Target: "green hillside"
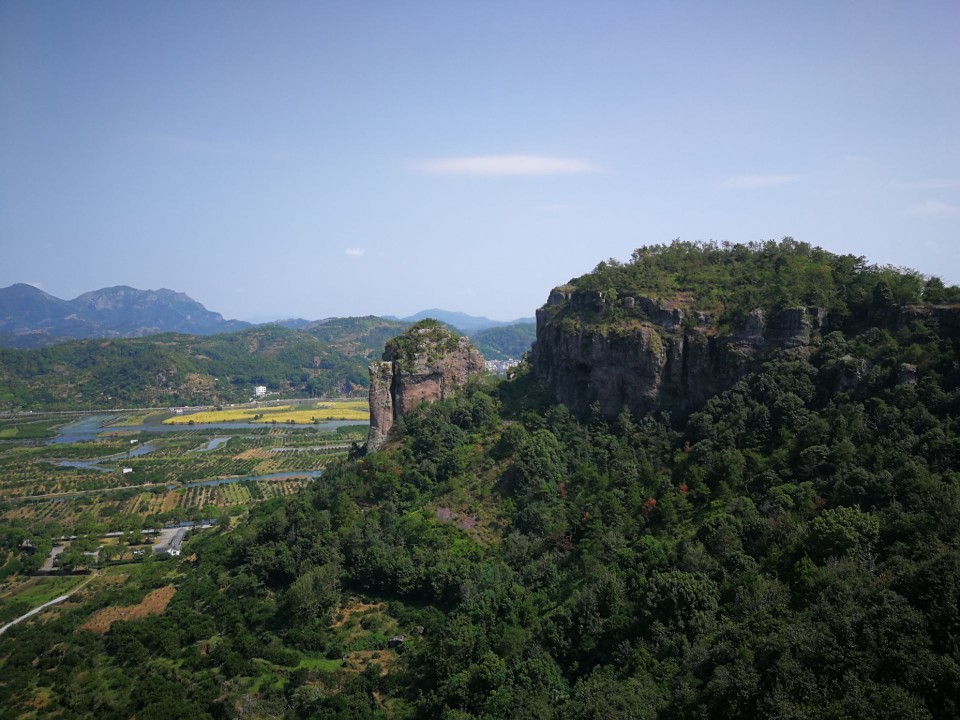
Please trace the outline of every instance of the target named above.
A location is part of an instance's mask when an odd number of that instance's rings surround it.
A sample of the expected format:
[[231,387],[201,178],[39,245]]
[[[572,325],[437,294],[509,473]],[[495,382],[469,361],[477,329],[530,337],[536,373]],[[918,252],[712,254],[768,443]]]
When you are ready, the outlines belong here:
[[254,385],[266,385],[269,390],[289,394],[319,395],[353,393],[367,385],[366,356],[349,356],[310,335],[274,326],[263,326],[230,334],[210,336],[163,335],[134,339],[72,341],[37,350],[0,349],[0,406],[7,408],[68,409],[209,404],[244,401],[251,397]]
[[[842,320],[812,347],[775,354],[690,414],[574,414],[554,400],[529,367],[509,381],[475,380],[452,399],[421,405],[399,422],[400,433],[386,450],[335,465],[300,494],[262,503],[243,523],[188,539],[181,560],[144,565],[129,582],[0,638],[0,705],[9,716],[383,718],[691,718],[957,718],[960,708],[960,332],[926,304],[956,298],[958,291],[922,277],[792,243],[752,246],[677,246],[640,249],[635,264],[602,267],[571,284],[581,289],[639,295],[688,293],[690,305],[734,320],[755,308],[821,302]],[[115,623],[103,635],[81,628],[97,609],[138,604],[152,589],[177,588],[164,614]],[[571,324],[617,322],[615,307],[601,313],[573,302],[563,309]],[[751,275],[772,285],[740,288]],[[923,307],[900,313],[907,301]]]
[[401,333],[409,324],[405,322],[390,320],[375,316],[332,318],[309,324],[304,330],[310,335],[322,342],[330,345],[341,354],[352,357],[362,357],[372,360],[378,360],[387,341]]
[[529,351],[536,337],[536,323],[519,323],[519,324],[482,330],[472,335],[471,339],[487,360],[514,359],[520,359],[524,353]]

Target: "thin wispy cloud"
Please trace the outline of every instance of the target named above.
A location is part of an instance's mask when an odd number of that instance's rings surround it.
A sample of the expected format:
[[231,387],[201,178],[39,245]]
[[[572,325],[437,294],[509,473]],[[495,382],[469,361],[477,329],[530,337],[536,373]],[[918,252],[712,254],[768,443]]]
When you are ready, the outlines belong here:
[[760,189],[780,186],[796,182],[801,178],[796,175],[743,175],[729,178],[719,185],[724,189]]
[[917,215],[931,216],[960,214],[960,207],[935,200],[928,200],[924,202],[914,205],[910,208],[910,212]]
[[344,252],[346,256],[358,257],[362,256],[366,253],[364,248],[347,248]]
[[432,159],[416,165],[415,169],[420,172],[441,175],[491,176],[534,176],[595,173],[602,172],[601,168],[583,159],[551,156],[531,155],[483,155],[479,156],[449,157]]

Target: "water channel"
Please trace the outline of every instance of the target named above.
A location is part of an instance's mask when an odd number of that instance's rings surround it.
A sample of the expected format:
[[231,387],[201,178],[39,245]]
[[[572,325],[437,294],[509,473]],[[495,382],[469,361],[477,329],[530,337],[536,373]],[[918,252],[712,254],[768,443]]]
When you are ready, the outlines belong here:
[[[253,430],[270,425],[240,422],[203,423],[168,425],[153,423],[135,425],[105,424],[115,419],[116,415],[96,414],[83,417],[58,429],[58,435],[49,441],[52,445],[97,440],[101,434],[113,431],[143,433],[157,433],[233,429]],[[59,461],[57,466],[87,469],[103,472],[116,472],[115,468],[103,467],[100,463],[120,460],[145,455],[157,449],[149,442],[130,448],[130,451],[81,461]],[[322,470],[305,470],[257,475],[222,478],[184,483],[181,487],[197,487],[263,480],[271,480],[298,477],[316,478],[322,474]],[[318,431],[333,431],[340,427],[348,426],[367,425],[367,421],[338,420],[312,424],[308,427]],[[221,436],[210,439],[201,452],[212,451],[228,442],[230,437]]]

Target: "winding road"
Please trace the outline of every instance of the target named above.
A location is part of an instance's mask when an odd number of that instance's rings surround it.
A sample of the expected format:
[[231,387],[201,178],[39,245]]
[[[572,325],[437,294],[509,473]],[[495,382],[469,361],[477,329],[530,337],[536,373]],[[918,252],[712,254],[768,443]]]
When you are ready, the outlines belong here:
[[31,610],[1,627],[0,628],[0,635],[4,634],[8,629],[29,618],[41,612],[46,608],[64,601],[87,585],[97,575],[94,571],[85,581],[69,592],[45,603]]

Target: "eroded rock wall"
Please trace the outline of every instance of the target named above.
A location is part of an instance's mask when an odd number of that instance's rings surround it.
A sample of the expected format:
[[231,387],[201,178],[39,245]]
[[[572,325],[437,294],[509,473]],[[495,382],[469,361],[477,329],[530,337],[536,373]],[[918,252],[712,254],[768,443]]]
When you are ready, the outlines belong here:
[[[756,365],[757,361],[775,351],[803,353],[818,341],[828,319],[822,308],[787,308],[768,317],[760,308],[748,314],[734,332],[722,333],[711,315],[686,309],[680,303],[628,297],[613,302],[597,291],[581,292],[564,288],[553,290],[547,304],[537,311],[537,339],[532,352],[536,375],[551,388],[559,400],[574,412],[583,413],[595,402],[606,416],[615,417],[625,406],[638,413],[660,406],[692,408],[731,386]],[[610,318],[603,313],[613,306],[618,310]]]

